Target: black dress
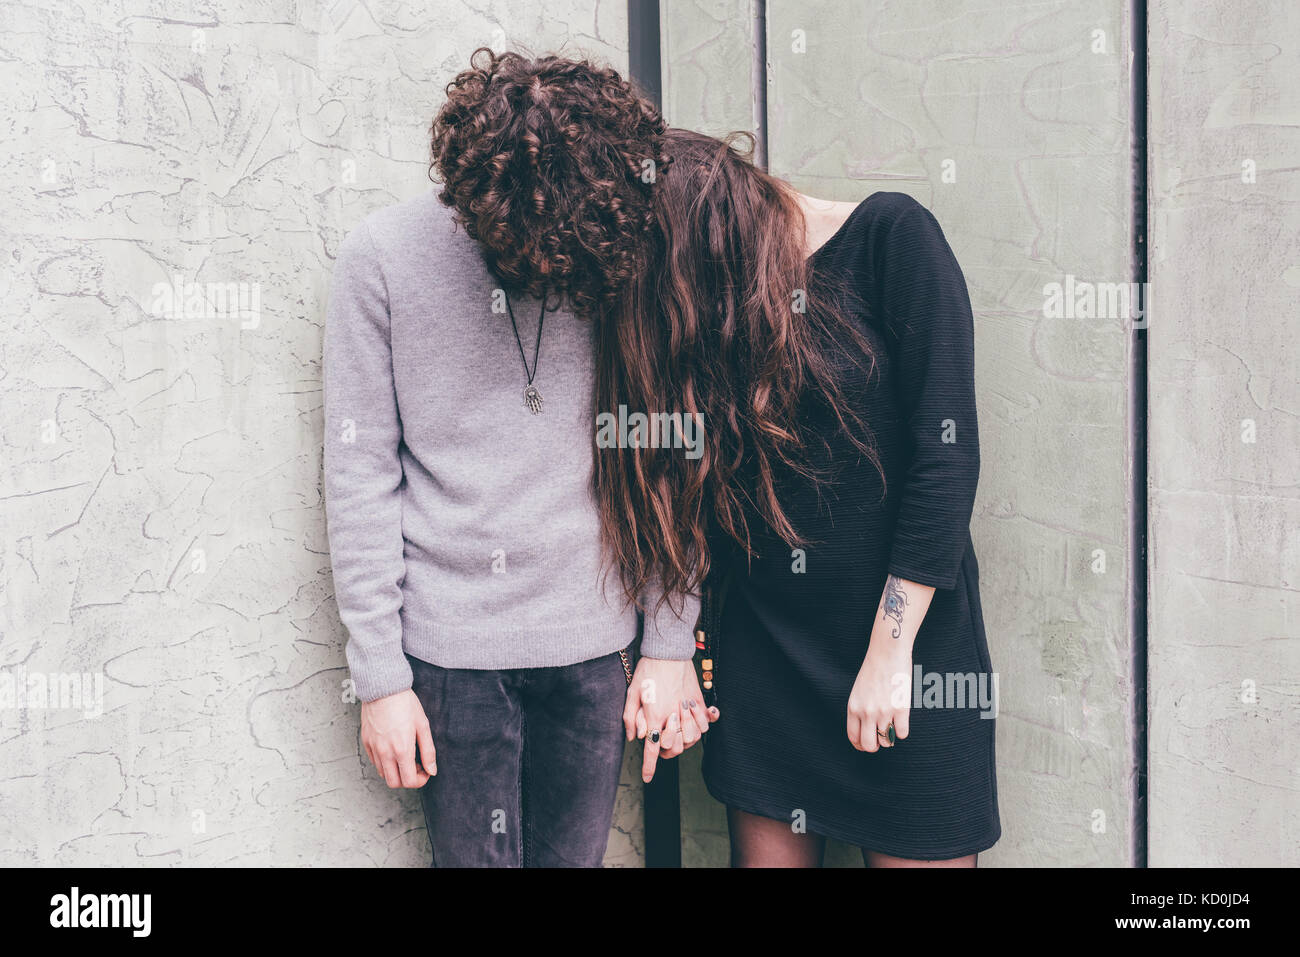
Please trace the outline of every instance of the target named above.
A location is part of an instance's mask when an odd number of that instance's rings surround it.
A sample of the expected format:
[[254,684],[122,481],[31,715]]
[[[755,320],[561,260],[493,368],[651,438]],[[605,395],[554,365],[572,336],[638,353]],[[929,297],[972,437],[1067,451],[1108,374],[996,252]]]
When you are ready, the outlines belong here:
[[[835,475],[819,488],[786,473],[778,489],[784,510],[809,544],[795,553],[759,519],[751,519],[758,555],[748,567],[737,550],[715,553],[715,565],[732,569],[732,580],[722,609],[714,664],[719,718],[705,737],[704,777],[711,795],[731,806],[878,852],[911,859],[947,860],[985,850],[1000,838],[994,751],[994,686],[980,607],[977,564],[968,527],[980,468],[973,372],[973,323],[965,280],[934,216],[907,195],[882,192],[868,197],[811,260],[815,273],[838,282],[859,301],[852,309],[875,352],[875,372],[854,375],[848,394],[870,428],[886,479],[827,420],[817,423],[830,448],[811,453]],[[914,683],[922,693],[911,701],[909,738],[874,753],[858,752],[847,738],[847,701],[865,653],[888,574],[937,589],[913,648]]]

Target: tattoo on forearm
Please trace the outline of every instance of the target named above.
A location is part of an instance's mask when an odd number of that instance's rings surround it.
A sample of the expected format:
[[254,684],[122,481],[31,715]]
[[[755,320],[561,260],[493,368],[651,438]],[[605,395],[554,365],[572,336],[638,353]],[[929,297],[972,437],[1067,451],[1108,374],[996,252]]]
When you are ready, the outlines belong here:
[[900,580],[895,576],[889,575],[886,582],[883,600],[883,611],[882,620],[892,619],[894,623],[891,637],[898,639],[901,635],[904,614],[908,603],[907,594],[902,590]]

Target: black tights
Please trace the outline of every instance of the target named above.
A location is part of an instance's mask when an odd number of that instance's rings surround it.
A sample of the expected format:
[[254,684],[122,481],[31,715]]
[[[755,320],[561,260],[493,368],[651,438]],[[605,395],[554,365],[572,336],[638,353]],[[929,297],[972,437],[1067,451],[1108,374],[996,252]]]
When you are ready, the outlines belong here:
[[[795,833],[788,822],[763,817],[728,807],[732,867],[821,867],[827,842],[823,836],[807,833]],[[977,855],[942,861],[918,861],[894,857],[863,848],[862,854],[865,867],[976,867]]]

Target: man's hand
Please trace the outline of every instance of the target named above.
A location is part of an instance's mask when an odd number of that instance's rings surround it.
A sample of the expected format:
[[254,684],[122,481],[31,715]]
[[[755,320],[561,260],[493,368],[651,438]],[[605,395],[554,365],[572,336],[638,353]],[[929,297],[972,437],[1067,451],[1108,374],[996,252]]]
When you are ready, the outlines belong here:
[[418,788],[423,786],[436,771],[436,754],[427,717],[415,691],[409,689],[369,702],[363,702],[361,713],[361,739],[367,755],[391,788]]
[[[645,739],[642,781],[649,782],[653,777],[657,760],[675,758],[698,741],[718,714],[717,709],[706,709],[692,660],[669,660],[644,657],[639,660],[628,693],[624,716],[624,722],[628,742],[637,737]],[[658,742],[654,740],[654,731],[659,731]]]

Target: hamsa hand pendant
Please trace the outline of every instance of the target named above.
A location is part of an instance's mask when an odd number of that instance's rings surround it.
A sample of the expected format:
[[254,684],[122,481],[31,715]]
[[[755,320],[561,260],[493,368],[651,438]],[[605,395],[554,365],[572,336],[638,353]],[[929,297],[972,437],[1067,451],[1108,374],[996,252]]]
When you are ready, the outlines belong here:
[[524,404],[533,415],[540,414],[542,410],[543,400],[541,394],[534,385],[530,384],[525,387],[523,394]]

